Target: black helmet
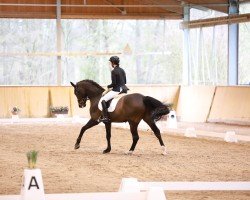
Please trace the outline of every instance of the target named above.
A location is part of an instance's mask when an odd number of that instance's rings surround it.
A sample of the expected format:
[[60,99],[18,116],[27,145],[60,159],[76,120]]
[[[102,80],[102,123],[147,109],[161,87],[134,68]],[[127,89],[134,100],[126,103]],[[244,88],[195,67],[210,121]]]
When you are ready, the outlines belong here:
[[114,56],[110,57],[109,61],[114,64],[117,65],[119,65],[120,60],[118,56]]

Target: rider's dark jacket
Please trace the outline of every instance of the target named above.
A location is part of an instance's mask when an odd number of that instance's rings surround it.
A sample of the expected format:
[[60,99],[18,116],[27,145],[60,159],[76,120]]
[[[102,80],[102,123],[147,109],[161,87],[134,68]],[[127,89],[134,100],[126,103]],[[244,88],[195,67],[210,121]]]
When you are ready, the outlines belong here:
[[[108,88],[112,88],[113,91],[124,93],[127,93],[127,90],[130,90],[126,87],[125,83],[126,85],[126,74],[124,70],[118,66],[116,66],[111,72],[111,76],[112,82],[109,86],[108,84]],[[122,88],[122,92],[121,90]]]

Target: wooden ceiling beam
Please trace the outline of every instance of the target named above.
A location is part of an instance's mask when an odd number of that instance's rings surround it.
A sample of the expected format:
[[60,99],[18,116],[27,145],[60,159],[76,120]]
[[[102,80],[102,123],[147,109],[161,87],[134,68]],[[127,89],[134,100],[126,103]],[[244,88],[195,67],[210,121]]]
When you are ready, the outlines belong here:
[[[126,14],[126,12],[125,8],[114,7],[114,8],[123,14]],[[111,5],[116,5],[114,3],[109,0],[103,0],[106,2]]]
[[[113,16],[119,18],[132,18],[134,15],[137,19],[142,18],[150,19],[150,17],[157,18],[165,18],[170,15],[170,19],[177,18],[179,19],[183,14],[183,6],[186,4],[192,6],[202,6],[210,9],[214,9],[219,11],[228,12],[228,0],[161,0],[144,0],[128,1],[122,0],[118,1],[112,0],[105,0],[92,2],[93,4],[89,4],[90,1],[85,0],[80,1],[66,0],[68,1],[62,1],[66,4],[60,4],[63,11],[68,13],[72,13],[73,17],[78,16],[84,15],[85,16],[80,18],[90,18],[93,16],[98,16],[98,18],[104,17],[109,18]],[[56,9],[56,1],[46,1],[47,3],[44,4],[40,3],[45,1],[20,0],[12,1],[5,1],[4,2],[0,0],[0,18],[8,17],[12,17],[10,13],[13,13],[13,18],[19,16],[20,19],[23,16],[29,16],[31,19],[34,14],[34,18],[46,16],[45,18],[54,18],[55,13],[51,13]],[[112,13],[114,8],[114,13],[110,14],[111,11]],[[39,2],[36,4],[32,2]],[[93,14],[90,12],[96,13],[98,14]],[[8,15],[4,15],[5,12]],[[13,2],[11,3],[6,3],[7,2]],[[85,11],[90,11],[86,13]],[[90,17],[87,17],[88,14]],[[83,10],[83,14],[81,13]],[[17,3],[22,2],[24,3]]]
[[211,18],[207,19],[197,20],[193,20],[189,22],[183,22],[180,24],[180,28],[185,29],[189,28],[189,29],[193,28],[208,27],[219,25],[229,24],[234,23],[240,23],[249,22],[250,20],[250,14],[241,14],[239,15],[232,15],[224,17]]
[[156,13],[127,13],[126,15],[116,14],[89,14],[85,15],[80,13],[79,14],[75,13],[63,13],[62,16],[62,18],[67,19],[126,19],[153,19],[151,20],[164,19],[175,20],[182,19],[182,15],[167,14],[163,13],[162,14]]
[[225,13],[228,13],[228,9],[229,5],[227,0],[209,0],[211,1],[205,0],[183,0],[183,2],[190,6],[195,8],[197,6],[203,7],[217,11]]
[[[78,7],[95,8],[107,8],[118,7],[135,8],[142,8],[140,7],[149,8],[159,8],[176,7],[180,7],[180,5],[164,4],[136,4],[130,5],[126,4],[120,5],[122,4],[61,4],[61,7]],[[56,7],[56,4],[30,4],[24,3],[20,4],[16,3],[0,3],[0,6],[5,6],[22,7],[28,7],[26,6],[35,7]]]
[[56,13],[54,12],[21,12],[5,11],[1,11],[0,14],[0,18],[15,18],[32,19],[56,19]]
[[[63,19],[167,19],[174,20],[181,19],[182,15],[175,14],[169,13],[127,13],[126,15],[114,13],[113,14],[93,13],[80,13],[62,12],[61,17]],[[46,13],[48,12],[0,12],[0,18],[16,18],[33,19],[31,18],[38,19],[56,19],[56,13],[54,12]]]
[[[183,14],[182,7],[183,6],[179,3],[175,3],[177,2],[174,0],[168,0],[168,4],[164,4],[167,5],[171,5],[174,7],[169,8],[171,7],[160,7],[161,10],[163,10],[174,13]],[[143,2],[151,4],[159,5],[163,5],[163,3],[160,2],[155,0],[140,0],[140,2]]]

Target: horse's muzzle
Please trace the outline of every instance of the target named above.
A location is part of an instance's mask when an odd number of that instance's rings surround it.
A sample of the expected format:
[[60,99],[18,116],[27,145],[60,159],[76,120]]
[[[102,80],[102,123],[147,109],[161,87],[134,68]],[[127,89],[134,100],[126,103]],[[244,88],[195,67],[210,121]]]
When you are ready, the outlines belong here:
[[88,98],[86,98],[88,97],[84,98],[80,100],[78,100],[78,104],[80,108],[86,107],[86,102]]
[[79,108],[81,108],[86,107],[86,103],[84,104],[79,104]]

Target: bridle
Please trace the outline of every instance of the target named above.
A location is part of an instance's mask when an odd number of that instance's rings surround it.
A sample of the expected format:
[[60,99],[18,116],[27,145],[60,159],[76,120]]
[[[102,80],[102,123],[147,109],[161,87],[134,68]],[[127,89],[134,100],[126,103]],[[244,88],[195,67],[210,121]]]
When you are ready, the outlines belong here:
[[[78,99],[78,104],[81,105],[86,105],[87,100],[89,100],[89,97],[86,95],[87,96],[83,97],[79,100]],[[75,89],[77,93],[80,93],[77,87]]]
[[85,104],[88,99],[89,101],[89,97],[87,96],[85,97],[84,97],[81,99],[80,99],[79,103],[84,102]]

